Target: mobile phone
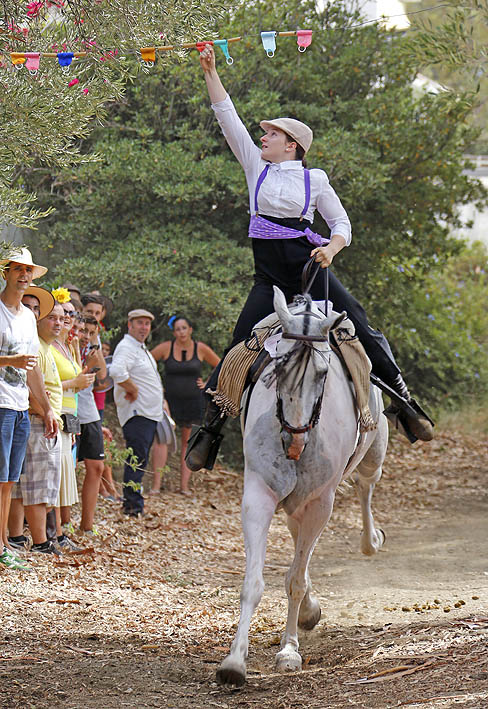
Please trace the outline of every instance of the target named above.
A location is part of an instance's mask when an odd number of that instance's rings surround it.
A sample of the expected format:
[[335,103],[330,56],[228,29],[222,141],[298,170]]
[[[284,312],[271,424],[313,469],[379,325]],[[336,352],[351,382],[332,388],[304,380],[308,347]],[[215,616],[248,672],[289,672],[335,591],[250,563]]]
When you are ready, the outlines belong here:
[[99,371],[100,371],[100,367],[95,367],[97,366],[90,368],[89,373],[95,373]]

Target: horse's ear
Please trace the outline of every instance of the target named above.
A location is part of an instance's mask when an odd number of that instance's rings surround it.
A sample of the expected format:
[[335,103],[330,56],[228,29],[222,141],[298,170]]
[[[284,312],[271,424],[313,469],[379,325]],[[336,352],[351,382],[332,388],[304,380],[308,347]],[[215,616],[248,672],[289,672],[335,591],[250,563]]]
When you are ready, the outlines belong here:
[[291,323],[292,317],[287,305],[285,296],[281,290],[277,286],[273,286],[274,294],[273,305],[274,303],[274,309],[277,314],[284,329],[287,331],[289,323]]
[[342,313],[338,314],[334,313],[334,317],[329,317],[323,322],[322,326],[322,330],[325,334],[328,331],[332,331],[340,325],[347,317],[347,312],[343,311]]
[[332,331],[338,327],[347,317],[347,313],[348,312],[344,311],[338,315],[334,320],[332,324],[330,325],[329,330]]

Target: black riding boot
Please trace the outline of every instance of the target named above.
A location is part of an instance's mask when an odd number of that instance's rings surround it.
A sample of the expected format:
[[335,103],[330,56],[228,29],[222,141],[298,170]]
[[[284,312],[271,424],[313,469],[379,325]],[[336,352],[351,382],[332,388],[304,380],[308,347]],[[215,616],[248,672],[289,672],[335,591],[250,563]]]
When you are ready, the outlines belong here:
[[187,466],[193,471],[197,471],[204,468],[212,471],[223,436],[220,432],[226,421],[227,417],[209,396],[202,424],[200,427],[194,426],[190,437],[188,443],[185,459]]
[[392,403],[385,409],[384,414],[395,427],[398,430],[407,437],[412,444],[417,440],[429,441],[433,439],[434,435],[433,429],[434,423],[411,396],[401,374],[398,374],[390,386],[398,396],[392,400]]

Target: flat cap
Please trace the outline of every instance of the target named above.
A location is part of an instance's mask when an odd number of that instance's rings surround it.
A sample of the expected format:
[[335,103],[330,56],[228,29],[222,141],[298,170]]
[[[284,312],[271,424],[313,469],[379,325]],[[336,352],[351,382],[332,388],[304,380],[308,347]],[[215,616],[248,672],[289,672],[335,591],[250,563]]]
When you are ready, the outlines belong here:
[[128,312],[128,320],[132,320],[131,319],[144,317],[148,318],[152,321],[155,319],[153,314],[148,311],[144,309],[135,309]]

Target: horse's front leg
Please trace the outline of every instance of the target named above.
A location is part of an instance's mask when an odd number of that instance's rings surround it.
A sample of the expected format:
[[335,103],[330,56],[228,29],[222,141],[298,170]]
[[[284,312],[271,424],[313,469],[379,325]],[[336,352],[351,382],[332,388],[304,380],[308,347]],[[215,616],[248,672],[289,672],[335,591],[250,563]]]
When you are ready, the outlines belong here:
[[[312,593],[312,587],[308,568],[307,566],[306,577],[306,591],[300,606],[298,618],[298,627],[305,630],[312,630],[318,623],[321,616],[321,609],[319,601]],[[291,517],[287,516],[287,525],[293,539],[295,550],[298,538],[299,526],[297,521]]]
[[279,671],[292,671],[301,670],[302,660],[298,651],[299,647],[298,636],[298,622],[301,604],[305,601],[310,602],[313,608],[317,611],[318,602],[309,595],[311,586],[308,571],[308,566],[314,547],[331,514],[333,505],[333,495],[325,493],[321,497],[308,503],[300,514],[300,519],[295,519],[288,524],[295,539],[295,555],[291,566],[286,576],[286,589],[288,597],[288,612],[286,628],[281,643],[281,649],[276,656],[276,666]]
[[268,531],[278,500],[276,496],[258,474],[246,472],[241,512],[246,555],[246,570],[240,598],[241,613],[237,632],[229,654],[224,660],[217,672],[217,679],[220,683],[240,686],[245,683],[246,673],[246,661],[248,653],[248,636],[250,623],[253,613],[260,601],[264,588],[263,570],[265,559]]

